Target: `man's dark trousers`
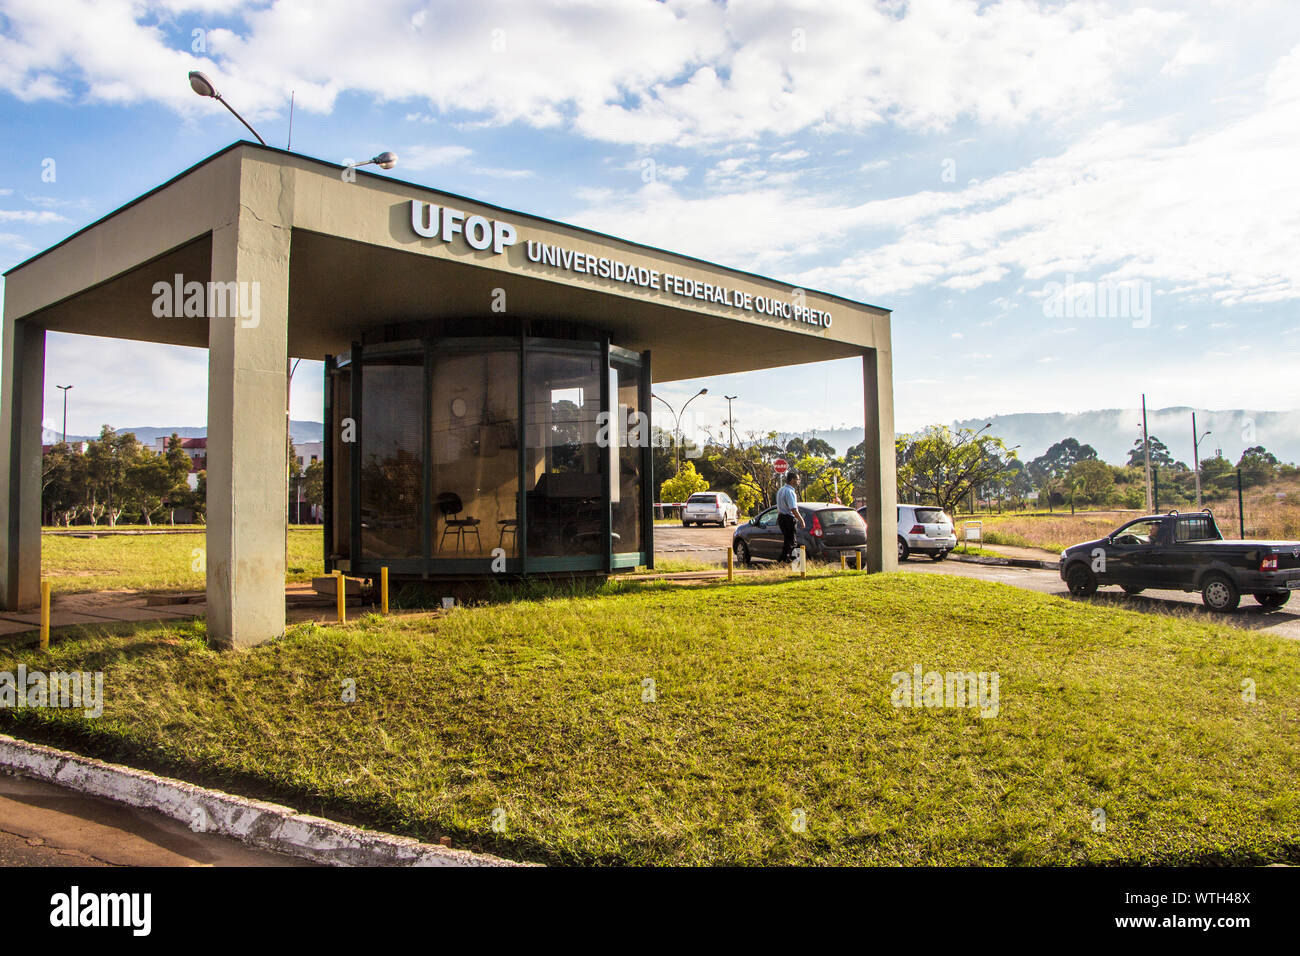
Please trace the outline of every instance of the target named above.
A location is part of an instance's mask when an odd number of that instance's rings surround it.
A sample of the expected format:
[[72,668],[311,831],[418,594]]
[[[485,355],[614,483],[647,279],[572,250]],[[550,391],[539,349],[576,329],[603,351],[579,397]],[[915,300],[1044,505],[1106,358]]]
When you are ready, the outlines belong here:
[[778,519],[778,524],[783,534],[783,546],[781,558],[782,563],[792,561],[794,546],[795,528],[795,521],[793,515],[779,514]]

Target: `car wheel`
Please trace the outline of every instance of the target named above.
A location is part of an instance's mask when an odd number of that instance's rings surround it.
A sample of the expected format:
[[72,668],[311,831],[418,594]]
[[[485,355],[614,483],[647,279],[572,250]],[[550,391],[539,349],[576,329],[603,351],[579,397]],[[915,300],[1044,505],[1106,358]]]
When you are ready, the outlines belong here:
[[753,563],[747,543],[743,540],[737,540],[734,545],[734,552],[739,563],[745,566],[749,566]]
[[1212,574],[1203,583],[1202,594],[1203,602],[1210,610],[1218,612],[1230,612],[1236,609],[1239,603],[1240,595],[1236,586],[1227,576],[1220,574]]
[[687,521],[683,520],[681,525],[685,528],[691,526],[691,523]]
[[937,562],[942,561],[948,556],[948,552],[944,551],[939,551],[934,553],[930,556],[932,560]]
[[1142,593],[1146,589],[1142,587],[1126,585],[1122,585],[1122,588],[1125,593],[1130,596],[1134,596]]
[[1254,595],[1256,601],[1266,610],[1270,611],[1279,609],[1287,603],[1291,595],[1289,591],[1284,592],[1278,592],[1258,593]]
[[900,536],[898,539],[898,561],[902,562],[907,561],[910,554],[910,550],[905,540]]
[[1078,563],[1073,565],[1067,573],[1066,582],[1070,594],[1076,597],[1088,597],[1096,592],[1098,585],[1097,579],[1089,567],[1083,564]]

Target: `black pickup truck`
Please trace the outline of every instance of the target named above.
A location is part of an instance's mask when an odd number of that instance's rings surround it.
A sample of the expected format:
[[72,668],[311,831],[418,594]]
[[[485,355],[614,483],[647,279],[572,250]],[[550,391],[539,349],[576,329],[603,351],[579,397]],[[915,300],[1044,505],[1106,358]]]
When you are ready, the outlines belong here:
[[1215,611],[1235,611],[1242,594],[1251,594],[1267,611],[1283,607],[1294,590],[1300,589],[1300,542],[1241,540],[1225,540],[1209,510],[1184,514],[1149,515],[1130,521],[1106,537],[1070,547],[1061,556],[1058,572],[1074,596],[1088,596],[1101,585],[1117,585],[1130,595],[1149,589],[1199,591],[1206,606]]

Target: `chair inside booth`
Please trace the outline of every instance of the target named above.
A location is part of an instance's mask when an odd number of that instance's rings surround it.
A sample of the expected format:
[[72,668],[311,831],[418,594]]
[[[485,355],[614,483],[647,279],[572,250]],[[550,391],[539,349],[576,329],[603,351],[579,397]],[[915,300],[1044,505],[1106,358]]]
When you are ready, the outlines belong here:
[[509,558],[517,555],[518,450],[519,446],[518,375],[518,350],[433,354],[430,423],[433,512],[432,557],[485,556],[500,546]]

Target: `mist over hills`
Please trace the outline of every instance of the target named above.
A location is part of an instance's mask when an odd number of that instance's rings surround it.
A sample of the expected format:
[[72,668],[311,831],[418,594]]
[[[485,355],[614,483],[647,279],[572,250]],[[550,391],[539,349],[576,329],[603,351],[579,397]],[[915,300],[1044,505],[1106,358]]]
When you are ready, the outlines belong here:
[[[1149,434],[1165,443],[1176,460],[1192,463],[1192,412],[1196,413],[1199,432],[1212,432],[1201,444],[1201,457],[1213,456],[1219,451],[1235,463],[1246,448],[1262,445],[1284,462],[1300,461],[1300,410],[1273,411],[1244,409],[1212,410],[1181,406],[1147,410]],[[1018,456],[1026,462],[1042,454],[1054,443],[1070,436],[1094,447],[1102,459],[1112,464],[1124,464],[1133,443],[1141,437],[1141,408],[1129,409],[1107,409],[1075,413],[1039,412],[971,418],[950,423],[955,427],[978,429],[991,422],[989,432],[1002,438],[1009,447],[1019,445]],[[821,437],[841,454],[862,441],[863,429],[859,428],[815,430],[802,433],[802,437]],[[782,442],[796,433],[781,433]]]

